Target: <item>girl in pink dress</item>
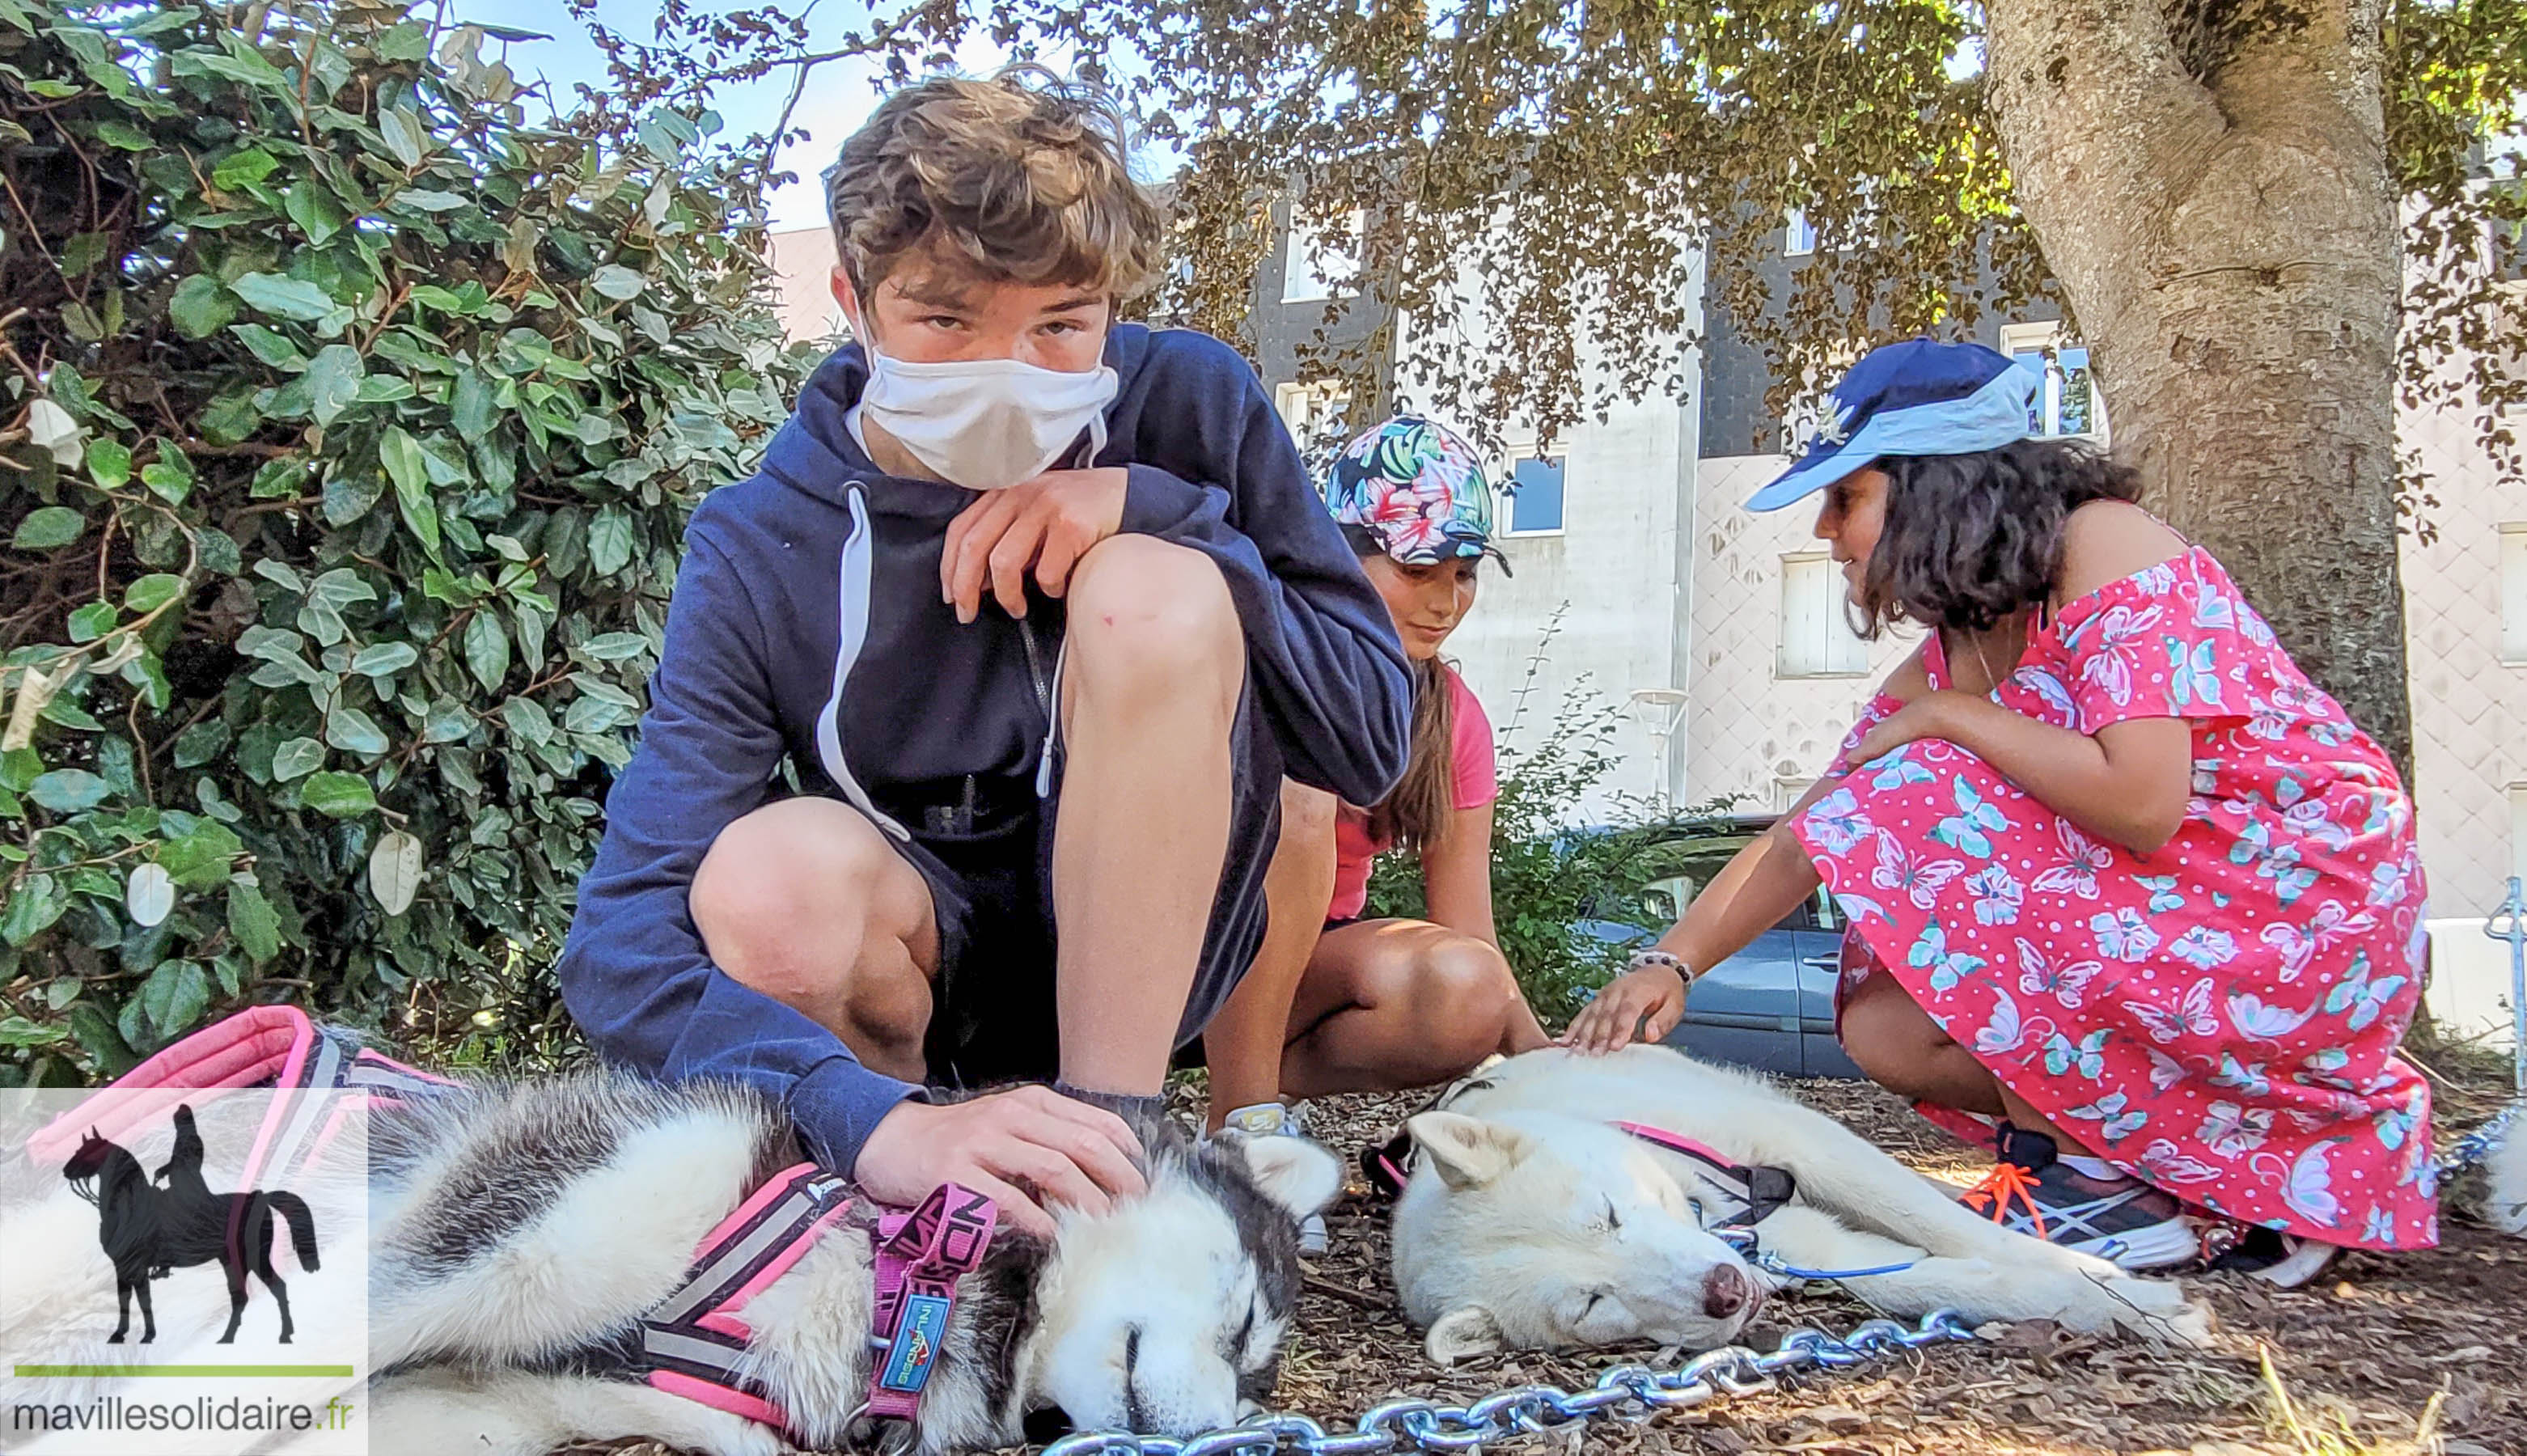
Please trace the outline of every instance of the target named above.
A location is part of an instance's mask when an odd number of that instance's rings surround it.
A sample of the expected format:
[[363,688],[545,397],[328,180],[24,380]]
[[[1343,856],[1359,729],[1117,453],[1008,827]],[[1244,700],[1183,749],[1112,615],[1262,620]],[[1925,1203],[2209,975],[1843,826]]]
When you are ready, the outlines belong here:
[[1872,634],[1901,620],[1929,629],[1920,650],[1892,673],[1825,777],[1695,901],[1683,920],[1574,1022],[1569,1040],[1591,1050],[1673,1027],[1690,975],[1737,950],[1823,880],[1850,918],[1839,1010],[1843,1042],[1863,1070],[2001,1157],[1970,1201],[2030,1231],[2146,1270],[2209,1257],[2288,1285],[2312,1277],[2340,1247],[2415,1248],[2437,1241],[2429,1086],[2395,1051],[2419,998],[2422,888],[2409,803],[2386,754],[2301,673],[2215,560],[2135,506],[2137,477],[2079,443],[2025,439],[2031,375],[1986,348],[1917,340],[1873,351],[1835,390],[1836,415],[1793,469],[1749,502],[1763,511],[1826,491],[1815,534],[1831,544]]

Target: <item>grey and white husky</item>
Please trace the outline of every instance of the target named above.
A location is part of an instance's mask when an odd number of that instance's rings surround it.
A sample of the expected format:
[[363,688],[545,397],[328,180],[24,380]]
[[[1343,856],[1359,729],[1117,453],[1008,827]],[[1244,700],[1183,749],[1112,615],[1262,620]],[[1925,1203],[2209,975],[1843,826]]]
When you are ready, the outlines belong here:
[[[644,1318],[685,1281],[696,1247],[773,1174],[799,1162],[793,1126],[771,1099],[723,1085],[663,1086],[626,1073],[594,1071],[550,1078],[463,1084],[374,1115],[367,1131],[369,1441],[378,1456],[537,1456],[571,1442],[646,1438],[713,1456],[769,1456],[798,1442],[819,1450],[872,1442],[922,1455],[1019,1444],[1033,1416],[1057,1411],[1078,1427],[1181,1435],[1231,1424],[1270,1395],[1300,1280],[1294,1225],[1339,1191],[1343,1171],[1331,1153],[1299,1138],[1224,1138],[1198,1144],[1171,1123],[1142,1126],[1149,1191],[1096,1218],[1063,1212],[1049,1243],[1002,1229],[978,1271],[963,1276],[912,1429],[860,1416],[870,1386],[873,1210],[861,1202],[744,1305],[744,1373],[789,1417],[790,1433],[627,1376],[622,1356],[641,1347]],[[111,1291],[73,1290],[66,1273],[60,1299],[11,1303],[111,1314]],[[180,1332],[226,1310],[188,1310],[176,1290],[161,1297],[160,1320]],[[65,1194],[64,1239],[97,1216]]]
[[[645,1436],[720,1456],[782,1450],[769,1428],[671,1393],[587,1372],[682,1280],[696,1243],[794,1156],[792,1127],[768,1100],[725,1088],[660,1086],[625,1075],[597,1073],[437,1096],[372,1126],[372,1360],[389,1375],[375,1393],[374,1441],[387,1451],[533,1456],[567,1441]],[[1142,1126],[1150,1192],[1097,1218],[1063,1213],[1050,1244],[1003,1232],[980,1270],[964,1278],[909,1444],[924,1453],[1014,1445],[1032,1413],[1058,1410],[1080,1427],[1181,1435],[1229,1424],[1270,1394],[1299,1282],[1294,1220],[1330,1202],[1343,1176],[1332,1154],[1297,1138],[1229,1139],[1198,1146],[1170,1123]],[[854,1415],[867,1393],[873,1282],[869,1222],[855,1215],[745,1307],[753,1375],[789,1414],[798,1439],[827,1449],[872,1433]]]

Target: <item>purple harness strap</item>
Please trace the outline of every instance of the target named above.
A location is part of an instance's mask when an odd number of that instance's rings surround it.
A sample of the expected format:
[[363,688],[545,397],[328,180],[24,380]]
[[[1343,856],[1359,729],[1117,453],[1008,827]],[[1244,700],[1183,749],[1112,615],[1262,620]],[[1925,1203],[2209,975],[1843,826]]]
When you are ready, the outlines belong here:
[[993,1200],[954,1183],[937,1188],[911,1213],[890,1215],[881,1220],[876,1253],[868,1414],[910,1421],[948,1334],[956,1279],[979,1269],[996,1229],[997,1206]]

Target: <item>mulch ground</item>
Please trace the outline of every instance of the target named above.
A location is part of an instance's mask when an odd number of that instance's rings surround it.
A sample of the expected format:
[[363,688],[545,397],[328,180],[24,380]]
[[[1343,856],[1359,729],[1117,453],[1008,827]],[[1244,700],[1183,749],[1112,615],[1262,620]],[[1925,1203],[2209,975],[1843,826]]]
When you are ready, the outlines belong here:
[[[1838,1453],[1896,1456],[1918,1453],[2188,1453],[2192,1456],[2345,1456],[2436,1450],[2450,1456],[2519,1456],[2527,1451],[2527,1243],[2449,1219],[2440,1250],[2418,1255],[2346,1254],[2312,1287],[2287,1293],[2230,1274],[2193,1281],[2216,1308],[2224,1330],[2215,1353],[2179,1352],[2022,1325],[1998,1340],[1941,1346],[1851,1371],[1792,1378],[1775,1388],[1634,1424],[1604,1423],[1543,1439],[1575,1452]],[[1459,1403],[1509,1385],[1539,1381],[1577,1391],[1611,1364],[1644,1360],[1669,1368],[1680,1352],[1643,1348],[1574,1357],[1512,1356],[1438,1370],[1400,1316],[1388,1271],[1387,1220],[1358,1182],[1328,1214],[1331,1248],[1311,1276],[1275,1405],[1315,1416],[1336,1430],[1372,1403],[1408,1394]],[[1872,1085],[1805,1080],[1786,1087],[1922,1170],[1966,1183],[1986,1162]],[[1416,1096],[1331,1098],[1310,1109],[1312,1131],[1348,1158],[1421,1103]],[[1864,1305],[1821,1285],[1775,1302],[1744,1342],[1766,1350],[1798,1325],[1843,1332],[1872,1314]],[[2460,1131],[2492,1111],[2490,1098],[2448,1089],[2443,1127]]]

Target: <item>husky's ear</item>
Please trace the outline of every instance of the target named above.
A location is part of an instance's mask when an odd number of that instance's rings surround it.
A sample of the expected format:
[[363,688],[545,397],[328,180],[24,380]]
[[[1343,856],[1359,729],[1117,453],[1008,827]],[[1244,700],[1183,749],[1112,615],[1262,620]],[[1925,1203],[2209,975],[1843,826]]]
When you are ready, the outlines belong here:
[[1296,1216],[1303,1217],[1319,1212],[1333,1201],[1344,1183],[1343,1166],[1333,1154],[1308,1139],[1278,1135],[1247,1138],[1244,1143],[1247,1167],[1264,1193]]
[[1407,1129],[1450,1188],[1463,1189],[1488,1184],[1528,1154],[1531,1144],[1524,1134],[1500,1124],[1442,1111],[1423,1113],[1408,1120]]
[[1425,1352],[1433,1362],[1445,1367],[1460,1361],[1497,1352],[1504,1344],[1503,1334],[1492,1313],[1480,1305],[1466,1305],[1450,1311],[1433,1324],[1425,1340]]

